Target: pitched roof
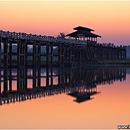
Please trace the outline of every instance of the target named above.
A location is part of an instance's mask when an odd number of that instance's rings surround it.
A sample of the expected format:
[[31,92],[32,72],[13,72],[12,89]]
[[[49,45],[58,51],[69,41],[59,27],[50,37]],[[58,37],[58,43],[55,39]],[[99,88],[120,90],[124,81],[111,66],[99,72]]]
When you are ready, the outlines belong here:
[[95,34],[87,31],[83,31],[79,30],[77,31],[76,31],[66,35],[66,36],[75,37],[83,36],[86,37],[92,37],[96,38],[97,37],[102,37],[100,36]]
[[77,30],[91,31],[95,31],[93,29],[87,28],[85,27],[79,26],[72,29]]

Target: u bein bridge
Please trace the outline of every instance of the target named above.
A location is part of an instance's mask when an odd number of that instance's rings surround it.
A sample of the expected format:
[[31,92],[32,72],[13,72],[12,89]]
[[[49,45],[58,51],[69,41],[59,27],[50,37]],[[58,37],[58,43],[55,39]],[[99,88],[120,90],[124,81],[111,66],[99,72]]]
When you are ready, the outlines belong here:
[[65,37],[61,37],[45,36],[28,34],[24,33],[19,33],[6,31],[0,31],[0,67],[2,68],[6,67],[18,66],[16,67],[39,66],[62,66],[71,65],[69,66],[76,65],[80,65],[83,63],[88,63],[88,61],[103,60],[115,60],[126,59],[126,47],[124,46],[114,46],[116,45],[110,43],[108,44],[102,43],[104,44],[97,43],[97,37],[102,37],[91,32],[95,30],[93,30],[85,27],[77,26],[79,27],[74,28],[75,32],[69,34]]
[[126,69],[124,68],[119,67],[113,68],[114,67],[108,68],[103,68],[83,69],[76,69],[73,67],[66,68],[62,67],[57,68],[51,67],[52,68],[46,67],[47,68],[35,67],[23,68],[19,69],[14,67],[15,68],[2,68],[0,74],[1,81],[0,86],[0,105],[24,101],[38,98],[55,95],[64,93],[68,93],[66,94],[72,96],[77,99],[73,101],[75,101],[79,103],[82,102],[92,99],[94,95],[99,93],[101,93],[97,91],[97,85],[104,84],[111,84],[118,80],[122,81],[126,80]]

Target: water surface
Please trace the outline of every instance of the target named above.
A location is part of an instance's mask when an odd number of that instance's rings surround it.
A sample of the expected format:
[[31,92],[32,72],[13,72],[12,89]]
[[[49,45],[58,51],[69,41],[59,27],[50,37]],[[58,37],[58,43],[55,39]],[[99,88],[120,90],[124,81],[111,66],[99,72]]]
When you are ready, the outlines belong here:
[[54,129],[61,128],[63,129],[68,128],[78,129],[85,128],[83,129],[97,128],[99,129],[104,128],[108,128],[112,129],[117,128],[117,125],[129,125],[130,121],[130,107],[129,103],[130,99],[130,87],[129,89],[130,81],[130,68],[122,68],[118,67],[114,68],[110,68],[93,68],[89,69],[79,68],[78,69],[74,68],[23,68],[19,69],[15,68],[8,69],[1,69],[1,78],[0,111],[0,128],[39,128],[56,128]]

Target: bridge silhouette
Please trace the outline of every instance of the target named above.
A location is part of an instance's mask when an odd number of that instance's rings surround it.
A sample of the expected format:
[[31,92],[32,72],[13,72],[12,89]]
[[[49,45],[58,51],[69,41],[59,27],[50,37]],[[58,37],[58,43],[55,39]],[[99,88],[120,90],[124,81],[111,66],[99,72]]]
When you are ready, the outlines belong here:
[[114,44],[108,43],[110,44],[102,43],[104,44],[98,43],[97,42],[97,37],[99,37],[99,35],[94,34],[90,32],[90,30],[83,27],[78,27],[79,30],[73,33],[66,35],[72,37],[71,39],[69,38],[63,38],[59,37],[35,35],[23,33],[19,33],[6,31],[0,31],[0,67],[10,67],[15,66],[19,67],[36,66],[64,66],[68,65],[73,66],[80,65],[86,63],[90,61],[101,60],[117,60],[126,59],[126,50],[125,46],[115,46]]

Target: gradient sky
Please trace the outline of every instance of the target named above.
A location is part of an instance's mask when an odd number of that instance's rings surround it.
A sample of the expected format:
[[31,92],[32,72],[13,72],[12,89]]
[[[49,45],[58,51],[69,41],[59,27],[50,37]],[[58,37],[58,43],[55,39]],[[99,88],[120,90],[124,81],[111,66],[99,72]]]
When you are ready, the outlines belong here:
[[25,2],[17,1],[10,1],[12,2],[6,1],[0,1],[0,30],[7,31],[7,30],[12,31],[30,33],[34,34],[47,35],[51,35],[56,36],[61,32],[67,33],[71,33],[72,32],[74,27],[79,26],[83,26],[88,27],[94,29],[96,34],[98,34],[102,36],[102,38],[98,38],[98,42],[102,42],[106,43],[111,42],[116,44],[117,45],[123,44],[126,45],[130,45],[130,1],[47,1],[37,1],[39,2],[33,1],[28,1],[30,2],[24,1]]

